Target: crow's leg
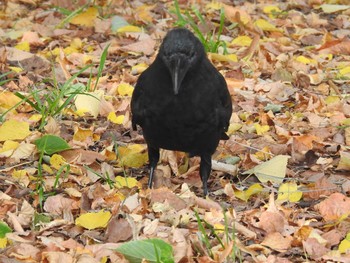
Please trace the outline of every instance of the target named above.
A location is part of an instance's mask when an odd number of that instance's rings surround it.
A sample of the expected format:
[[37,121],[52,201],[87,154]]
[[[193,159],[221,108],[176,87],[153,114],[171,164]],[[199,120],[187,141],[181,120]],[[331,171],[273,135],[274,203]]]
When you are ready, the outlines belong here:
[[200,170],[200,174],[203,185],[203,188],[204,196],[207,196],[208,194],[208,189],[207,182],[210,175],[211,169],[211,155],[207,153],[201,155]]
[[156,167],[159,160],[159,148],[155,148],[149,145],[148,146],[148,152],[149,160],[150,170],[150,174],[148,183],[148,187],[151,188],[152,188],[152,184],[154,171]]

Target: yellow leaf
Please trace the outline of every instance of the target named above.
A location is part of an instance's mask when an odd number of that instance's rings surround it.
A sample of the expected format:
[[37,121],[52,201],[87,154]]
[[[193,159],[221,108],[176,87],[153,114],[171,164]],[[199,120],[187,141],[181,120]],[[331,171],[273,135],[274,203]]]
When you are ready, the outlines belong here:
[[324,59],[329,60],[329,61],[333,59],[333,54],[319,54],[318,57]]
[[252,41],[252,39],[248,36],[240,36],[236,38],[231,42],[231,45],[242,46],[250,46],[250,45]]
[[30,50],[30,45],[28,41],[24,41],[19,43],[15,46],[16,49],[29,52]]
[[260,193],[263,189],[263,187],[258,183],[251,185],[247,190],[243,191],[235,190],[234,193],[236,197],[246,202],[249,200],[250,196],[254,195],[255,194]]
[[121,165],[125,166],[130,167],[138,168],[146,164],[148,160],[148,156],[145,150],[145,146],[140,144],[133,144],[126,147],[118,147],[118,151]]
[[137,6],[136,12],[135,12],[138,18],[142,21],[146,23],[152,23],[153,21],[153,17],[149,11],[155,7],[155,5],[150,5],[152,6],[146,5],[142,5],[138,7]]
[[281,11],[278,6],[268,5],[270,6],[266,6],[263,8],[263,12],[267,14],[270,14],[274,12],[281,12]]
[[270,158],[271,156],[271,154],[269,154],[270,150],[268,146],[266,146],[263,148],[259,151],[258,151],[254,154],[256,157],[257,158],[260,160],[265,161],[265,160]]
[[244,174],[255,174],[260,182],[266,183],[266,182],[270,181],[274,183],[278,183],[278,184],[282,183],[284,178],[286,174],[286,170],[288,159],[291,157],[284,155],[280,155],[276,156],[270,160],[258,165],[251,169],[243,173]]
[[278,6],[269,5],[271,6],[266,6],[263,8],[263,12],[269,15],[270,18],[275,18],[278,14],[282,12],[281,9],[280,10]]
[[12,175],[13,178],[18,180],[22,178],[23,177],[27,177],[27,171],[25,170],[14,170],[11,175]]
[[76,25],[81,25],[91,27],[94,25],[94,21],[97,17],[98,13],[98,9],[95,7],[90,7],[85,11],[79,14],[78,14],[70,20],[70,23]]
[[74,223],[78,226],[81,226],[89,230],[99,228],[104,228],[108,225],[107,224],[111,217],[111,213],[108,211],[100,211],[96,213],[87,213],[83,214],[76,219]]
[[219,234],[220,233],[224,233],[225,229],[225,226],[223,224],[219,223],[216,223],[212,226],[214,226],[215,232],[215,233]]
[[0,248],[5,248],[7,245],[8,240],[5,236],[4,238],[0,238]]
[[79,94],[76,96],[75,105],[77,109],[77,111],[83,111],[85,110],[90,113],[93,117],[97,117],[99,113],[101,104],[101,99],[103,98],[104,92],[101,90],[97,90],[97,91],[85,93],[86,94]]
[[308,58],[304,56],[299,56],[294,59],[299,62],[307,65],[311,64],[313,65],[317,65],[317,64],[316,60]]
[[70,47],[76,50],[80,50],[83,46],[82,40],[79,38],[74,38],[70,43]]
[[220,10],[223,6],[221,2],[217,1],[211,1],[210,3],[206,4],[205,8],[208,9]]
[[43,164],[42,166],[44,171],[51,175],[53,174],[53,169],[52,171],[51,167],[46,164]]
[[13,140],[22,140],[26,138],[26,137],[32,133],[29,130],[29,124],[26,122],[22,122],[14,120],[9,120],[5,122],[4,122],[0,128],[0,141]]
[[340,75],[344,75],[342,76],[349,74],[350,74],[350,66],[346,66],[348,67],[345,67],[339,70]]
[[22,68],[18,67],[11,67],[10,65],[9,70],[10,68],[13,72],[18,73],[22,72],[24,70]]
[[328,106],[329,105],[340,102],[340,100],[339,96],[328,96],[325,98],[325,102]]
[[6,141],[5,141],[0,149],[0,156],[3,157],[10,157],[14,151],[14,150],[18,148],[19,144],[19,143],[14,141],[8,140]]
[[254,24],[258,27],[264,31],[270,31],[274,32],[272,31],[282,32],[283,30],[279,28],[277,28],[273,25],[267,21],[263,19],[259,19],[257,20],[256,20]]
[[269,131],[270,127],[267,125],[261,125],[257,123],[254,123],[254,127],[256,131],[256,132],[258,135],[262,135],[268,131]]
[[350,118],[347,118],[345,119],[340,122],[342,126],[343,125],[350,126]]
[[345,254],[346,254],[350,253],[350,233],[348,233],[345,239],[340,242],[339,247],[338,249],[340,253]]
[[238,60],[237,56],[235,55],[237,54],[229,54],[223,55],[216,53],[209,53],[208,55],[211,59],[224,62],[237,62]]
[[29,120],[37,122],[37,121],[41,120],[42,116],[41,114],[33,114],[29,119]]
[[21,101],[22,100],[11,92],[5,91],[0,93],[0,107],[7,109],[11,109],[9,108],[13,107]]
[[58,170],[61,166],[66,164],[66,161],[61,155],[55,154],[53,155],[52,155],[50,159],[50,163],[52,167]]
[[337,168],[337,170],[348,170],[349,172],[350,168],[350,154],[349,152],[341,151],[340,154],[340,158]]
[[134,75],[142,73],[142,72],[148,68],[148,65],[145,63],[139,63],[141,64],[134,65],[131,70],[131,73]]
[[63,52],[65,55],[69,55],[73,53],[78,53],[79,51],[79,50],[70,46],[69,46],[65,48],[64,48]]
[[111,121],[112,123],[119,124],[123,124],[123,123],[125,116],[123,115],[116,116],[115,112],[110,112],[108,115],[107,119]]
[[324,11],[322,12],[329,13],[334,13],[336,12],[345,10],[350,9],[350,5],[345,5],[329,4],[322,4],[322,5],[318,7]]
[[277,200],[284,201],[294,202],[298,202],[302,197],[302,192],[298,190],[298,185],[294,182],[289,182],[287,183],[281,184],[278,191],[278,196]]
[[115,179],[115,186],[119,189],[124,187],[131,188],[135,187],[141,188],[141,184],[134,178],[130,177],[126,177],[118,176]]
[[128,167],[139,168],[146,164],[148,160],[148,155],[145,151],[145,153],[131,153],[125,156],[121,159],[121,163],[126,166]]
[[134,88],[129,84],[125,83],[122,83],[118,85],[117,90],[119,95],[124,96],[131,96],[133,92]]
[[235,133],[237,131],[241,129],[243,125],[239,123],[231,123],[229,126],[227,133],[228,134],[230,135]]
[[128,25],[118,28],[117,32],[119,33],[128,32],[142,32],[142,29],[140,27],[129,25]]
[[92,131],[89,129],[84,129],[79,127],[76,132],[75,132],[73,136],[73,140],[82,142],[86,141],[90,136],[91,139],[93,134]]

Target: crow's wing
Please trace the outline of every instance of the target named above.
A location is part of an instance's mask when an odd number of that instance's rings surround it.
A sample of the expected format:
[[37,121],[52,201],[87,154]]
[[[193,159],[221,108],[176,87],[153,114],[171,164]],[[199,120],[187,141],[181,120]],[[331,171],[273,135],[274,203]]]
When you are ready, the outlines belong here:
[[217,74],[220,74],[220,85],[217,86],[219,98],[221,104],[219,108],[219,113],[220,123],[222,126],[223,130],[222,139],[228,139],[228,137],[225,133],[228,129],[230,123],[230,119],[232,114],[232,100],[229,92],[227,86],[226,82],[223,76],[219,73]]
[[133,130],[137,130],[136,125],[142,125],[142,123],[144,108],[142,101],[142,97],[144,92],[144,84],[146,71],[140,75],[140,76],[137,82],[132,95],[131,104],[132,124],[132,126]]

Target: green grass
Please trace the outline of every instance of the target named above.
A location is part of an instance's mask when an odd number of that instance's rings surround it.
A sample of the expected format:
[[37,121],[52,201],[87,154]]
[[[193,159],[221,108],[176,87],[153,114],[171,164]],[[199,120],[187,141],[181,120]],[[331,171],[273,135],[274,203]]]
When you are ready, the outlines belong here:
[[[206,52],[217,53],[222,46],[224,54],[228,54],[227,53],[226,43],[220,39],[224,28],[225,16],[224,10],[225,9],[221,8],[220,13],[220,23],[218,28],[214,28],[211,32],[205,33],[201,32],[199,24],[206,28],[210,28],[209,27],[205,19],[198,9],[194,7],[190,10],[185,10],[183,15],[179,6],[178,0],[174,0],[174,10],[171,12],[176,16],[177,20],[174,25],[180,27],[190,26],[203,45]],[[195,19],[191,16],[194,15]]]

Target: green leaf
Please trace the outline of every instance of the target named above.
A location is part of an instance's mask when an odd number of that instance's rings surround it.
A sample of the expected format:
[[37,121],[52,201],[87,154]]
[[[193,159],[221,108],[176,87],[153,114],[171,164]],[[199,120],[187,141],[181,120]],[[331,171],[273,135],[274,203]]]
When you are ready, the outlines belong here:
[[44,153],[49,155],[69,149],[70,149],[70,147],[66,141],[59,137],[54,135],[45,135],[39,139],[38,138],[35,142],[35,144],[40,152],[44,152]]
[[35,227],[36,226],[40,223],[49,223],[51,220],[52,219],[48,216],[42,213],[34,213],[34,217],[33,222]]
[[122,245],[115,250],[124,255],[124,257],[132,263],[137,263],[142,262],[143,258],[149,262],[155,262],[172,263],[174,262],[173,253],[171,245],[160,239],[149,239],[145,240],[138,240],[129,242]]
[[112,19],[111,26],[112,32],[116,33],[118,29],[128,25],[130,24],[122,17],[120,16],[113,16]]
[[289,158],[291,157],[283,155],[279,155],[277,156],[276,156],[270,160],[260,164],[249,170],[244,172],[243,174],[255,174],[260,182],[261,182],[265,183],[269,181],[273,183],[280,184],[282,183],[284,178],[286,174],[287,163]]
[[1,221],[0,222],[0,238],[5,238],[6,234],[12,232],[12,229],[5,223]]
[[274,113],[282,111],[280,110],[285,106],[281,105],[275,104],[269,104],[271,103],[267,104],[264,108],[265,111],[270,111],[270,110]]

